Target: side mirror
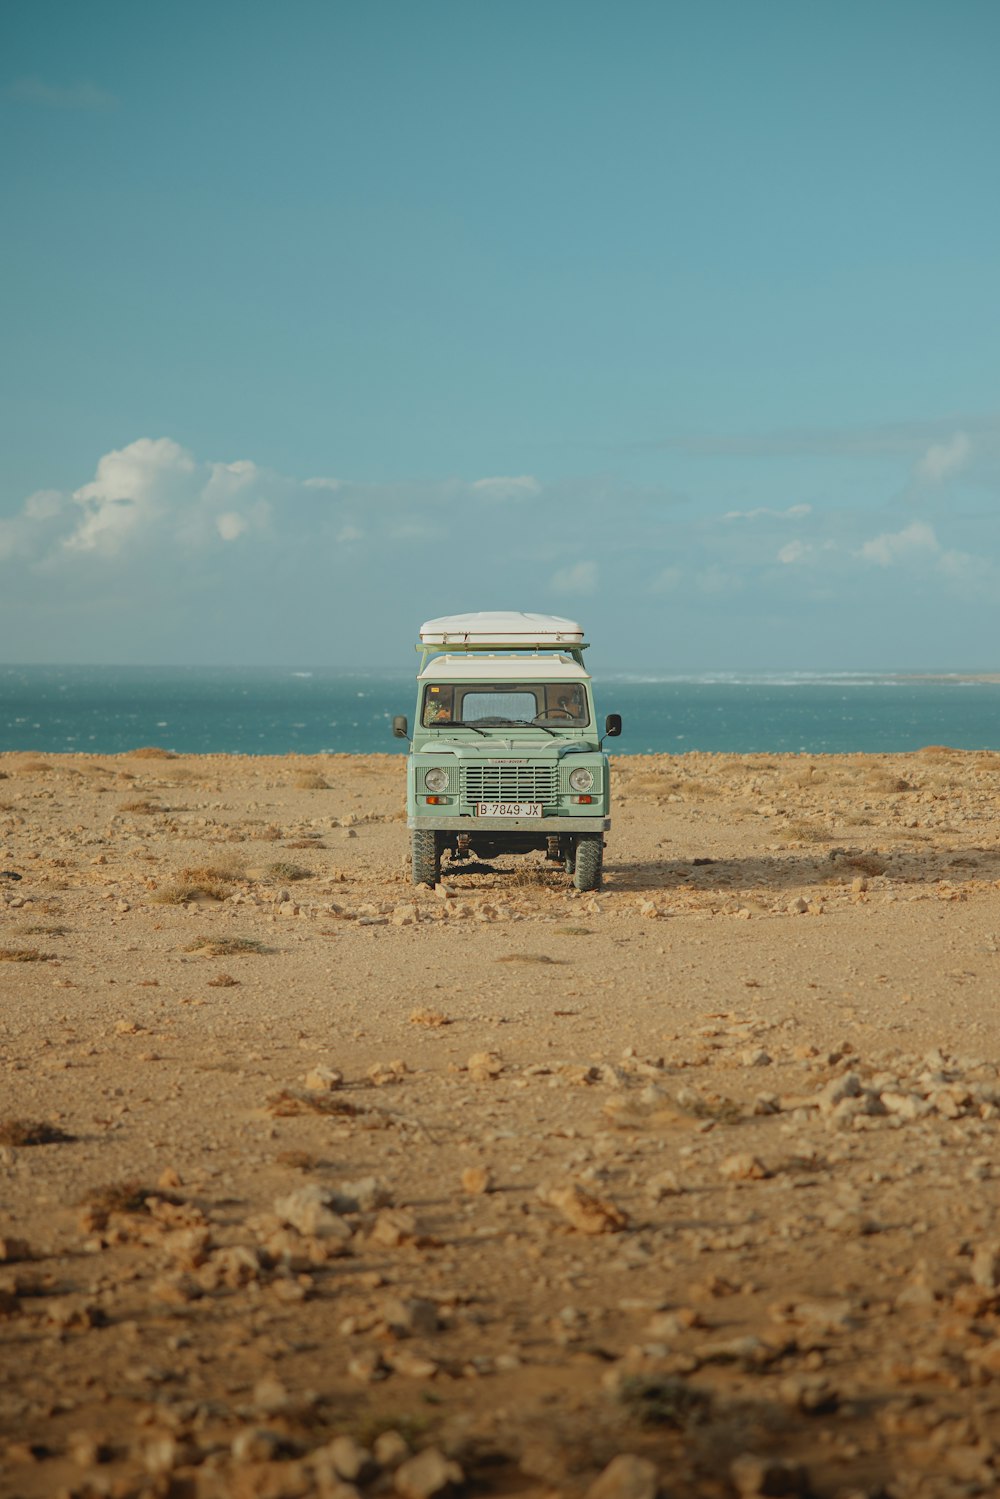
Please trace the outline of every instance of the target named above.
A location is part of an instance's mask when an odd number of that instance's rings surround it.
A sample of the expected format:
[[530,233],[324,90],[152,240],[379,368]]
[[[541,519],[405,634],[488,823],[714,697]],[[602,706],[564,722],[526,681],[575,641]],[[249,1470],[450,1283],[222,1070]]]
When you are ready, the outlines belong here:
[[622,731],[622,720],[619,714],[613,713],[607,715],[605,723],[605,735],[608,737],[619,737]]
[[392,730],[394,737],[402,738],[404,739],[408,738],[408,726],[407,717],[400,715],[393,717]]

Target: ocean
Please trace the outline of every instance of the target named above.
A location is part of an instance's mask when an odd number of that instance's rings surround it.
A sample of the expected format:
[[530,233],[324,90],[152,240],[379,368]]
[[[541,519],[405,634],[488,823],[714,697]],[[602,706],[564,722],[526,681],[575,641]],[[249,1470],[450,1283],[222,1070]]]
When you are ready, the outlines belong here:
[[[391,718],[399,712],[413,719],[414,675],[400,672],[340,672],[322,669],[0,666],[0,751],[117,753],[152,744],[181,753],[405,753],[406,744],[391,735]],[[620,712],[625,723],[621,739],[607,742],[615,754],[680,753],[690,751],[793,753],[900,752],[938,743],[965,749],[1000,749],[1000,681],[974,676],[871,673],[647,674],[609,672],[594,678],[599,713]]]

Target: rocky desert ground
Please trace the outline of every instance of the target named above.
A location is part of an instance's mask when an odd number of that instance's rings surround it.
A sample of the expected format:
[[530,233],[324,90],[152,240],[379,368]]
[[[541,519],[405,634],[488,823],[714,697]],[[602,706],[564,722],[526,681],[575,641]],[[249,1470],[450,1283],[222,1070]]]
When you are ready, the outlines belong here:
[[932,748],[907,756],[619,757],[604,890],[581,896],[541,857],[451,868],[436,891],[409,884],[401,758],[0,755],[0,1496],[431,1497],[448,1494],[650,1499],[981,1495],[1000,1489],[1000,1015],[1000,756]]

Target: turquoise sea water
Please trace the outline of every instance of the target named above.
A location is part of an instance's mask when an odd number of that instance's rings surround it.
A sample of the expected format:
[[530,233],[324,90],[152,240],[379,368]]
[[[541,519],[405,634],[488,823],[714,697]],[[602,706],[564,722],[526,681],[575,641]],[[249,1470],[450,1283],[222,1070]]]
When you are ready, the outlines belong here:
[[[413,717],[414,675],[384,672],[346,673],[318,669],[46,667],[0,667],[0,751],[116,753],[150,744],[184,753],[405,753],[405,743],[391,737],[391,718],[398,712]],[[1000,684],[980,681],[891,674],[595,674],[599,713],[621,712],[624,734],[607,748],[625,754],[702,750],[733,752],[894,752],[940,743],[967,749],[1000,749]]]

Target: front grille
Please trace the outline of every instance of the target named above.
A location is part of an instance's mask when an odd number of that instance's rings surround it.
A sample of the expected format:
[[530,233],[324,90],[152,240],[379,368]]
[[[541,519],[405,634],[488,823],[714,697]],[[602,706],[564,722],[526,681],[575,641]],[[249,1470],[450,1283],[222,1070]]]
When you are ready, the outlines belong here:
[[557,802],[557,768],[553,765],[536,765],[470,764],[462,766],[462,801],[472,803],[480,801],[539,802],[545,807],[554,807]]

